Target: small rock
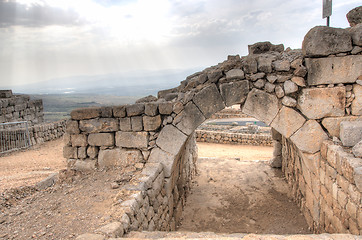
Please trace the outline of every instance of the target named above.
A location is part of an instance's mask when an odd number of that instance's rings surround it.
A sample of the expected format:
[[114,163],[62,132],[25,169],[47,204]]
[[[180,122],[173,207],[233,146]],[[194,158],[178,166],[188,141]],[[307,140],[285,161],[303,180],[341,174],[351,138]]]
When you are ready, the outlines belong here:
[[280,86],[276,86],[275,91],[277,97],[280,98],[284,97],[285,94],[283,88]]
[[356,46],[352,49],[351,54],[354,55],[355,55],[361,52],[362,52],[362,47]]
[[265,85],[265,90],[270,93],[274,92],[275,88],[275,85],[269,82],[266,82]]
[[112,182],[111,184],[111,188],[114,189],[115,189],[119,188],[119,184],[116,182]]
[[349,11],[346,16],[349,23],[351,27],[352,27],[360,23],[362,23],[362,6],[359,6]]
[[356,82],[357,84],[362,86],[362,80],[357,80]]
[[298,104],[297,103],[296,99],[293,98],[288,96],[284,96],[282,100],[282,104],[289,107],[294,107]]
[[254,85],[255,87],[260,89],[264,87],[265,83],[265,80],[261,79],[260,79],[258,80],[254,83]]
[[268,74],[267,79],[270,83],[274,83],[278,78],[277,76],[273,75],[269,75]]
[[298,85],[299,86],[304,87],[306,86],[304,78],[300,77],[292,77],[291,81]]
[[289,80],[285,82],[284,83],[284,88],[285,94],[290,94],[298,91],[298,87],[297,84],[296,84],[293,82]]

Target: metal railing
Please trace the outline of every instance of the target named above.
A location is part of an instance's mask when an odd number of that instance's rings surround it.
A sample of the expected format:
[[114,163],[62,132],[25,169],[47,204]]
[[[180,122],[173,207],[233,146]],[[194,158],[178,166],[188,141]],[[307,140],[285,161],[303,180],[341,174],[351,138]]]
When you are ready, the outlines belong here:
[[16,122],[0,123],[0,153],[4,153],[13,151],[24,148],[27,148],[31,146],[30,136],[29,133],[28,122],[26,121],[22,121],[20,122]]

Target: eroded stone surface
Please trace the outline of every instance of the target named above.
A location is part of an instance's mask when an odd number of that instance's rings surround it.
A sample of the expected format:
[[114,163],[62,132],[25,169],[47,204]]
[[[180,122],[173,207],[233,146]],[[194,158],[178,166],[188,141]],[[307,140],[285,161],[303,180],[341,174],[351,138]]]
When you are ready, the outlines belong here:
[[296,111],[294,109],[287,107],[282,107],[281,109],[271,124],[271,126],[285,137],[288,138],[296,131],[301,127],[302,127],[305,121],[306,121],[305,118]]
[[208,118],[213,114],[225,108],[225,105],[221,96],[215,84],[213,84],[203,89],[198,93],[194,96],[193,101],[201,111],[204,115],[207,119]]
[[118,131],[119,127],[117,119],[111,118],[101,118],[97,119],[83,120],[79,121],[79,129],[84,132],[94,133],[99,132],[111,132]]
[[347,122],[349,121],[344,121],[340,123],[340,138],[344,146],[349,146],[349,147],[353,146],[362,140],[362,121],[355,121]]
[[161,163],[164,167],[165,178],[166,177],[170,177],[172,173],[173,169],[174,159],[175,161],[175,155],[172,154],[164,151],[159,148],[154,148],[151,152],[150,156],[148,160],[149,163]]
[[322,125],[327,129],[329,134],[333,137],[338,137],[339,139],[340,133],[340,123],[343,121],[354,121],[358,120],[362,121],[362,117],[354,116],[347,116],[343,117],[334,117],[324,118],[322,121]]
[[306,58],[305,60],[306,66],[308,70],[308,76],[307,81],[309,85],[331,84],[346,83],[354,83],[360,75],[362,75],[362,55],[353,55],[351,56],[340,57],[326,58]]
[[240,104],[244,102],[249,92],[249,82],[247,81],[239,81],[235,82],[227,83],[220,85],[220,92],[222,96],[225,101],[226,106],[231,106],[235,104]]
[[307,57],[315,57],[326,56],[339,53],[347,52],[352,50],[352,41],[351,36],[347,30],[339,28],[335,28],[324,26],[316,26],[310,30],[305,36],[303,41],[302,46],[303,55]]
[[174,126],[172,125],[166,125],[161,131],[159,136],[156,141],[156,144],[163,150],[175,155],[177,155],[185,142],[187,138],[187,136]]
[[345,87],[337,87],[333,88],[318,88],[302,89],[302,93],[298,99],[298,107],[304,115],[306,115],[310,119],[319,119],[325,117],[344,116],[345,112],[345,98],[346,94]]
[[353,92],[355,96],[355,98],[352,102],[351,106],[352,114],[355,115],[362,115],[362,86],[358,84],[355,84],[353,87]]
[[95,107],[91,108],[82,108],[76,109],[71,112],[71,118],[74,120],[81,120],[95,118],[100,117],[101,113],[101,108],[99,107]]
[[94,146],[113,146],[114,144],[114,133],[90,133],[88,137],[88,141],[89,145]]
[[349,11],[346,16],[349,23],[351,27],[352,27],[360,23],[362,23],[362,6],[359,6]]
[[185,106],[185,108],[181,114],[182,114],[180,122],[176,124],[176,127],[186,134],[189,135],[203,122],[206,120],[206,119],[201,112],[196,106],[194,103],[190,102]]
[[270,124],[277,114],[279,110],[279,105],[278,100],[276,96],[265,92],[254,88],[253,90],[249,92],[247,99],[242,109],[242,112],[250,116],[252,116],[265,123],[269,125],[271,125]]
[[147,148],[148,144],[148,139],[149,137],[147,132],[117,132],[116,135],[116,146],[131,148]]
[[313,120],[309,120],[295,133],[290,137],[290,138],[295,145],[302,151],[309,153],[315,153],[319,151],[320,151],[322,143],[324,140],[328,139],[328,135],[324,132],[322,128],[317,121]]

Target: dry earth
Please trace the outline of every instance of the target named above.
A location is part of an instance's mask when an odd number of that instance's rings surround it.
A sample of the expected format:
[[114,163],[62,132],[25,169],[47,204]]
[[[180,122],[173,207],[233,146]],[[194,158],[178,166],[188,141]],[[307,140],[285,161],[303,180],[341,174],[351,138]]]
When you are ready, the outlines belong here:
[[[26,151],[9,154],[0,158],[1,173],[0,208],[0,239],[71,239],[80,234],[93,231],[99,227],[116,219],[121,213],[117,212],[119,200],[126,198],[127,194],[117,189],[112,189],[111,184],[116,182],[123,186],[131,177],[140,171],[134,168],[126,169],[131,173],[126,175],[124,171],[111,171],[106,174],[100,172],[88,175],[75,175],[71,172],[61,174],[62,181],[55,186],[44,191],[38,191],[32,187],[23,187],[32,185],[41,179],[65,166],[65,161],[62,155],[62,140],[57,140]],[[286,184],[280,176],[280,172],[270,169],[265,162],[253,162],[249,160],[268,160],[273,152],[271,147],[263,147],[199,143],[199,156],[213,158],[201,158],[199,164],[199,176],[195,179],[193,193],[189,197],[184,215],[184,221],[179,230],[226,232],[254,232],[285,233],[308,232],[306,225],[297,208],[287,196]],[[280,215],[279,218],[273,215]]]

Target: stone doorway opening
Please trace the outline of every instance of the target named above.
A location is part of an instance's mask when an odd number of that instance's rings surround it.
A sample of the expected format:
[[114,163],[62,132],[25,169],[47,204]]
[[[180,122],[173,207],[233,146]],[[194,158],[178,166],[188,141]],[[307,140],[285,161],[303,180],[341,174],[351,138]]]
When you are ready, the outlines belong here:
[[[273,147],[270,128],[261,122],[248,116],[241,116],[239,107],[239,115],[214,114],[219,117],[232,116],[228,119],[208,120],[196,130],[196,135],[198,150],[197,173],[192,183],[190,194],[187,198],[186,202],[177,231],[229,233],[290,234],[305,234],[312,233],[309,228],[304,217],[299,208],[292,198],[288,185],[284,179],[280,168],[271,168],[270,161],[273,157]],[[254,122],[254,126],[262,126],[253,132],[249,122]],[[244,128],[237,125],[244,125],[243,120],[248,122]],[[237,144],[237,137],[245,139]],[[222,109],[221,113],[230,112]],[[244,135],[240,134],[246,129]],[[232,131],[234,135],[228,136]],[[249,138],[249,141],[244,140]]]

